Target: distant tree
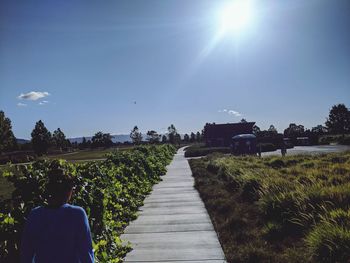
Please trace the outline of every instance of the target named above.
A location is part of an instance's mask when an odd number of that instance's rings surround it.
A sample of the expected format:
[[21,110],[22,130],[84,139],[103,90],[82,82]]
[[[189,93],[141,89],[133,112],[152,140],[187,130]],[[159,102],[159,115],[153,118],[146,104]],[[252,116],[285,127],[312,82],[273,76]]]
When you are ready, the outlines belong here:
[[311,132],[312,133],[320,135],[323,134],[327,133],[328,129],[327,131],[327,128],[322,125],[318,125],[314,127],[312,127]]
[[81,149],[83,149],[87,148],[87,141],[85,137],[84,138],[83,136],[82,141],[79,145],[80,150]]
[[96,133],[95,134],[92,138],[92,143],[91,143],[93,148],[102,147],[103,147],[103,133],[100,131]]
[[268,130],[269,133],[273,134],[277,134],[278,132],[274,125],[270,125],[269,129]]
[[111,147],[113,145],[112,136],[111,137],[110,133],[104,133],[103,136],[103,141],[104,147]]
[[257,136],[258,136],[258,135],[261,131],[261,129],[256,125],[254,125],[253,128],[253,134]]
[[192,132],[191,131],[190,138],[190,142],[195,142],[196,138],[196,135]]
[[0,111],[0,152],[3,152],[12,150],[16,148],[17,148],[17,142],[12,130],[11,120],[9,118],[5,117],[4,111]]
[[242,118],[240,122],[243,123],[247,123],[247,120],[243,118]]
[[181,143],[181,135],[177,133],[176,133],[174,138],[175,140],[175,142],[173,143],[180,145]]
[[198,131],[196,134],[196,140],[197,142],[201,142],[202,138],[201,133]]
[[184,140],[183,138],[184,142],[188,143],[190,140],[190,136],[187,134],[184,135]]
[[46,153],[47,153],[52,141],[51,134],[47,129],[44,124],[40,119],[36,124],[31,134],[32,139],[31,140],[33,148],[36,154],[40,156]]
[[134,127],[131,132],[130,134],[130,138],[131,138],[133,143],[136,145],[140,144],[142,141],[142,135],[137,126],[134,126]]
[[151,130],[147,132],[147,140],[151,143],[159,143],[161,135],[159,135],[156,131],[152,130]]
[[108,133],[103,133],[100,131],[96,133],[92,138],[91,146],[94,148],[101,147],[107,147],[105,148],[112,146],[113,144],[111,135]]
[[350,114],[348,108],[343,104],[337,104],[339,105],[334,105],[331,109],[329,113],[329,117],[327,119],[326,123],[325,123],[330,133],[335,134],[344,134],[350,132]]
[[162,137],[162,143],[167,143],[167,137],[168,136],[164,135]]
[[291,138],[295,138],[303,136],[305,129],[303,125],[298,125],[294,123],[290,123],[289,127],[284,130],[284,136],[287,137]]
[[55,146],[56,147],[61,150],[67,147],[67,142],[65,134],[62,132],[60,128],[59,128],[53,132],[52,139]]
[[168,134],[169,142],[173,144],[177,143],[176,142],[176,138],[175,138],[177,134],[178,134],[176,129],[174,125],[172,123],[168,128]]

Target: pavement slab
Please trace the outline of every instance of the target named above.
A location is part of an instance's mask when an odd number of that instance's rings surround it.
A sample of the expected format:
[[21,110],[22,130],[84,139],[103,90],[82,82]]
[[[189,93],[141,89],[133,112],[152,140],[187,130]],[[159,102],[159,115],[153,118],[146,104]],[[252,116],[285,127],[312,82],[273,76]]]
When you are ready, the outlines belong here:
[[204,262],[213,263],[226,262],[223,251],[209,216],[201,199],[197,191],[194,187],[194,180],[188,162],[184,157],[184,149],[180,148],[170,165],[167,168],[167,173],[162,177],[162,181],[153,187],[152,193],[145,199],[144,204],[139,210],[139,217],[127,227],[121,238],[131,243],[133,250],[127,254],[124,262],[158,262],[177,263],[181,262],[194,263]]

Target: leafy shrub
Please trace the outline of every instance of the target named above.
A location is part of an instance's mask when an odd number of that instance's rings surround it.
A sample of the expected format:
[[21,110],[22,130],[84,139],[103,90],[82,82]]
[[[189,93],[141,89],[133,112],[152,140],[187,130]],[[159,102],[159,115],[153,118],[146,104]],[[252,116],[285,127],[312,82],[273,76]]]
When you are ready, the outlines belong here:
[[62,160],[44,161],[39,161],[27,166],[21,166],[11,175],[7,177],[14,184],[15,189],[12,195],[12,200],[4,201],[0,207],[0,248],[2,252],[0,256],[0,262],[17,262],[19,255],[18,249],[22,230],[29,212],[35,207],[48,204],[45,189],[51,169],[60,168],[73,175],[77,183],[72,203],[83,207],[87,213],[91,229],[96,260],[98,262],[121,262],[126,253],[130,250],[130,246],[123,244],[119,237],[130,221],[136,218],[137,208],[141,206],[145,197],[151,190],[153,185],[159,181],[161,175],[165,173],[165,168],[175,152],[175,147],[168,145],[161,146],[141,146],[129,151],[119,151],[108,155],[106,161],[100,162],[91,162],[79,164],[71,164]]

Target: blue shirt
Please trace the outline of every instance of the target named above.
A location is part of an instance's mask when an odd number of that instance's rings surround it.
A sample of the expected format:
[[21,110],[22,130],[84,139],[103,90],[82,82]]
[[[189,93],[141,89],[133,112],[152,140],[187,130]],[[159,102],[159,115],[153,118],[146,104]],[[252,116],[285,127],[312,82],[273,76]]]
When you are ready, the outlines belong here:
[[86,263],[93,263],[94,261],[90,229],[88,222],[87,216],[83,208],[67,204],[65,204],[60,207],[56,208],[38,207],[33,209],[29,215],[26,223],[22,237],[21,252],[21,262],[24,263],[64,263],[75,263],[79,262]]

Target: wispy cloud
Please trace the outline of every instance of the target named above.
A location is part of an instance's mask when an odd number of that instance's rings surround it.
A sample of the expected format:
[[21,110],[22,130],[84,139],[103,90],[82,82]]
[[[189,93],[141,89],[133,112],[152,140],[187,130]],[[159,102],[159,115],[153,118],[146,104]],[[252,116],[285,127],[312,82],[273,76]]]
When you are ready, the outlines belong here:
[[231,110],[229,110],[228,113],[229,115],[233,115],[237,117],[239,117],[243,115],[237,111]]
[[36,101],[36,100],[46,97],[50,95],[48,92],[32,91],[27,93],[22,93],[16,98],[20,99]]
[[238,117],[242,116],[243,115],[239,112],[234,110],[223,109],[218,111],[220,113],[228,113],[226,114],[232,115]]
[[38,103],[40,105],[45,105],[49,103],[49,101],[44,100]]
[[16,106],[21,107],[25,107],[28,105],[20,102],[16,104],[18,105]]

